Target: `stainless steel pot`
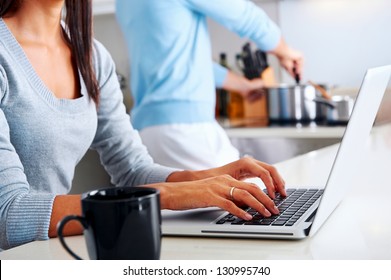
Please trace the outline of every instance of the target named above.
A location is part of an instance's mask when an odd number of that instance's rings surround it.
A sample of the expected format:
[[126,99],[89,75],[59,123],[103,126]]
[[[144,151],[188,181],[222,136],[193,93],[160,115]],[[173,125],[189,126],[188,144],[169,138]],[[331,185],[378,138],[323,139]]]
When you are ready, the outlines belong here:
[[320,102],[313,101],[321,96],[314,86],[310,85],[296,85],[292,86],[286,85],[282,85],[282,86],[267,88],[268,110],[270,122],[300,122],[321,121],[325,119],[327,108]]
[[341,95],[331,96],[331,100],[327,100],[323,98],[316,98],[314,101],[319,104],[322,104],[326,109],[326,119],[327,123],[332,124],[346,124],[349,120],[355,101],[354,97]]

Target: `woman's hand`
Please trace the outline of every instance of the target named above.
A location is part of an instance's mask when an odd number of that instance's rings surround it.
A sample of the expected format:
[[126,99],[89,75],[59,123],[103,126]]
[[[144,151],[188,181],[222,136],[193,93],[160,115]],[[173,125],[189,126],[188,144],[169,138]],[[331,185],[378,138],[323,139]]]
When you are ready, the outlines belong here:
[[202,178],[206,178],[225,174],[229,175],[237,180],[243,180],[256,177],[261,179],[265,185],[269,195],[273,200],[275,197],[275,193],[277,192],[286,197],[285,187],[285,183],[283,179],[274,166],[265,163],[254,159],[250,157],[244,157],[239,160],[226,165],[220,167],[202,171],[198,171],[196,175]]
[[239,207],[245,205],[255,209],[264,216],[268,218],[272,214],[278,214],[279,212],[273,201],[255,184],[240,181],[229,175],[221,175],[213,177],[200,180],[176,183],[168,183],[148,185],[150,187],[154,187],[160,190],[161,194],[161,205],[162,209],[182,210],[197,208],[211,207],[215,206],[223,209],[238,217],[249,220],[253,217]]
[[[151,185],[150,186],[160,189],[162,208],[180,210],[205,207],[216,206],[226,210],[238,217],[248,220],[250,218],[246,212],[239,207],[244,204],[253,208],[263,215],[267,217],[273,214],[278,214],[278,210],[272,200],[277,192],[286,197],[285,187],[285,183],[278,171],[272,166],[249,157],[244,158],[221,167],[200,171],[185,171],[172,173],[168,178],[167,183]],[[259,177],[264,183],[267,189],[268,195],[265,194],[257,185],[243,181],[244,179]]]

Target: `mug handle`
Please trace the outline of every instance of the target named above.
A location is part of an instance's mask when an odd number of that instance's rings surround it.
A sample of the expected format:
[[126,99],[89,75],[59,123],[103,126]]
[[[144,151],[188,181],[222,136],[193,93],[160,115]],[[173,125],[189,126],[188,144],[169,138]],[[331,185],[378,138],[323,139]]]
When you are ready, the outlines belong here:
[[62,245],[69,254],[77,260],[82,260],[82,258],[80,257],[72,251],[66,243],[63,234],[63,230],[65,226],[68,222],[72,220],[76,220],[80,222],[85,229],[86,227],[86,223],[85,218],[75,215],[70,215],[65,217],[58,223],[57,228],[57,233],[60,241]]

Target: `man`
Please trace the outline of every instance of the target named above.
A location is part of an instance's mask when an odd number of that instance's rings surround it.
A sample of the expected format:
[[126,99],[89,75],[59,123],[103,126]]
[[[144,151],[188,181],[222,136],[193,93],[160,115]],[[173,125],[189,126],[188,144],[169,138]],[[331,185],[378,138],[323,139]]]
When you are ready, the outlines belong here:
[[[156,162],[169,166],[188,169],[200,169],[218,166],[237,159],[239,155],[237,149],[233,147],[224,131],[215,120],[215,76],[222,75],[216,73],[211,57],[211,48],[207,25],[207,16],[213,19],[242,37],[248,37],[262,50],[275,55],[281,64],[292,76],[301,74],[302,62],[302,55],[286,45],[277,26],[260,8],[250,1],[240,0],[142,0],[117,0],[116,7],[118,21],[123,31],[128,48],[131,68],[131,88],[134,104],[131,114],[132,123],[139,131],[145,145]],[[226,71],[223,86],[231,83]]]

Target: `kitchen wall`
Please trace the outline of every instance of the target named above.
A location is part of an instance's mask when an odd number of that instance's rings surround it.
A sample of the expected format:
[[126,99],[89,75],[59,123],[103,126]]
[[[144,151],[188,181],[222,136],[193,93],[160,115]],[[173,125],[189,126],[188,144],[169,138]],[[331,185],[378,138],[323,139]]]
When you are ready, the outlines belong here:
[[[242,47],[246,42],[250,42],[254,51],[256,46],[253,44],[246,38],[242,38],[228,30],[224,27],[210,19],[208,22],[211,36],[212,48],[213,59],[217,61],[219,60],[219,55],[222,51],[226,53],[229,66],[238,72],[240,72],[237,68],[235,64],[235,57],[237,53],[240,53]],[[254,2],[264,10],[272,20],[278,23],[279,21],[279,7],[278,0],[255,0],[251,2]],[[269,58],[271,64],[274,65],[274,68],[278,68],[278,64],[276,62],[273,58]]]
[[[284,37],[294,47],[301,50],[305,56],[305,67],[304,80],[309,79],[331,85],[336,85],[345,90],[352,88],[354,93],[358,89],[366,68],[386,64],[391,64],[391,37],[388,30],[391,26],[391,0],[254,0],[254,2],[265,10],[271,18],[281,26]],[[128,78],[130,72],[125,44],[113,13],[113,0],[94,0],[94,3],[103,3],[99,8],[99,14],[95,15],[94,22],[95,37],[105,45],[112,55],[117,67],[117,71]],[[97,187],[109,183],[108,177],[103,169],[99,165],[99,159],[95,152],[89,152],[77,168],[74,183],[76,192],[84,191],[87,186]],[[220,52],[227,52],[229,62],[234,68],[234,58],[236,53],[240,51],[241,47],[247,40],[232,33],[210,19],[209,23],[212,43],[213,58],[217,60]],[[277,77],[283,82],[293,82],[278,66],[277,60],[270,58],[270,62],[275,69]],[[129,85],[124,90],[125,103],[129,111],[132,105],[130,96]],[[390,92],[387,104],[391,104]],[[388,114],[388,105],[383,109]],[[84,182],[87,177],[89,182]]]
[[[304,80],[310,79],[319,82],[346,88],[358,88],[362,78],[367,68],[391,63],[391,37],[388,32],[391,25],[391,1],[386,0],[275,0],[268,1],[254,1],[268,13],[270,17],[278,23],[282,30],[283,35],[289,44],[303,52],[305,56],[305,65]],[[224,51],[228,53],[232,66],[235,54],[246,40],[233,35],[217,24],[211,21],[210,27],[212,36],[214,58],[218,58],[219,52]],[[273,67],[277,69],[277,74],[281,82],[294,82],[284,72],[280,72],[274,60]]]
[[367,68],[391,63],[391,38],[390,34],[391,20],[391,1],[387,0],[312,0],[288,1],[279,1],[280,24],[286,38],[290,42],[296,47],[302,50],[306,56],[306,70],[305,77],[314,80],[328,82],[343,87],[356,87],[360,85],[362,77]]
[[[256,4],[265,10],[271,18],[279,24],[286,39],[292,46],[302,51],[305,56],[305,65],[304,80],[309,79],[346,89],[351,88],[355,89],[359,86],[366,68],[391,63],[391,37],[388,30],[391,26],[391,1],[387,0],[253,0]],[[113,14],[111,12],[95,16],[95,35],[110,51],[117,65],[118,71],[128,77],[130,70],[128,66],[126,48]],[[213,58],[217,60],[220,52],[226,52],[231,66],[235,69],[234,56],[240,51],[242,46],[247,40],[232,33],[210,19],[209,21],[212,44]],[[279,67],[275,59],[271,56],[269,59],[281,82],[294,82]],[[131,103],[128,87],[125,91],[126,104],[130,109]]]
[[[124,75],[127,81],[129,80],[130,67],[128,61],[128,56],[124,39],[123,39],[121,31],[116,21],[115,17],[113,13],[105,13],[94,16],[94,32],[95,38],[104,44],[111,54],[115,62],[118,74]],[[126,88],[123,90],[124,94],[125,103],[129,111],[132,103],[130,95],[129,85],[128,82]]]
[[[123,38],[119,27],[116,22],[115,16],[113,13],[114,7],[112,3],[115,1],[105,0],[94,0],[94,3],[99,3],[95,7],[96,14],[94,17],[94,33],[96,38],[105,45],[111,54],[116,64],[117,70],[120,74],[123,74],[129,82],[130,71],[128,61],[128,56]],[[210,19],[209,23],[212,45],[213,57],[217,62],[220,52],[226,52],[228,56],[230,64],[234,67],[234,58],[236,53],[241,50],[242,45],[247,42],[247,38],[241,38],[221,26]],[[278,0],[254,0],[255,3],[263,8],[274,21],[278,22]],[[124,91],[125,103],[129,111],[131,109],[132,103],[130,96],[129,84],[128,84]],[[274,62],[272,57],[271,63],[278,68],[278,64]]]

